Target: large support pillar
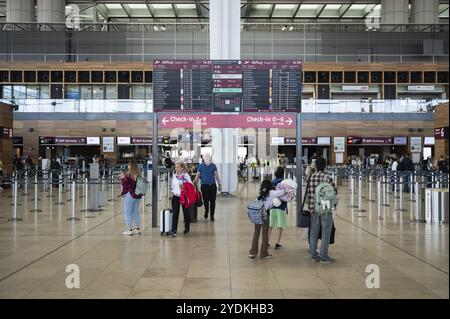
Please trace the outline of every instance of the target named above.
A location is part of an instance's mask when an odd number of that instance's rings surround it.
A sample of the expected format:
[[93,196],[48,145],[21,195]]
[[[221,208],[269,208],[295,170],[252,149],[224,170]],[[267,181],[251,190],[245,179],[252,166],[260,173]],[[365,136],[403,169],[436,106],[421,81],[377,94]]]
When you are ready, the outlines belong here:
[[6,0],[6,23],[29,23],[35,21],[35,11],[34,0]]
[[411,7],[411,22],[417,24],[439,24],[439,0],[412,0]]
[[[240,59],[240,0],[210,0],[210,59],[214,60],[225,59]],[[237,173],[238,129],[212,129],[212,144],[213,160],[216,164],[221,177],[223,193],[231,193],[237,191]]]
[[[37,0],[37,10],[36,14],[38,23],[46,24],[59,23],[65,23],[65,0]],[[62,24],[57,26],[53,26],[53,29],[59,30],[65,30],[65,26]],[[49,26],[41,26],[41,30],[49,30],[47,31],[53,30]]]
[[383,24],[407,24],[408,22],[409,4],[409,0],[381,0],[381,19]]

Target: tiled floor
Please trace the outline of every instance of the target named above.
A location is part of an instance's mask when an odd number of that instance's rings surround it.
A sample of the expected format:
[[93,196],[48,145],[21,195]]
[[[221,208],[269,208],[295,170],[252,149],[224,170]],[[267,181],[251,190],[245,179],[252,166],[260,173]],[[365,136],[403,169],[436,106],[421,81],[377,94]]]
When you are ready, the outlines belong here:
[[[30,213],[34,206],[33,195],[19,195],[18,215],[24,221],[13,223],[8,221],[12,212],[10,191],[0,192],[0,298],[315,298],[449,298],[449,241],[447,224],[416,224],[410,222],[414,203],[409,201],[409,195],[405,194],[403,200],[405,212],[395,212],[400,200],[390,195],[390,206],[381,208],[382,220],[377,219],[377,202],[362,202],[367,212],[357,213],[350,208],[350,195],[346,184],[340,187],[340,203],[335,219],[337,243],[331,246],[329,254],[338,261],[328,265],[313,263],[309,260],[307,243],[301,237],[304,230],[295,227],[295,213],[288,214],[289,226],[283,234],[281,251],[272,251],[274,256],[272,260],[247,259],[253,228],[246,216],[246,203],[256,194],[257,184],[251,183],[240,185],[237,196],[218,197],[215,223],[203,220],[203,208],[199,210],[198,223],[191,225],[191,234],[183,236],[182,217],[179,226],[180,234],[178,238],[160,237],[159,228],[152,228],[150,206],[140,205],[144,230],[142,236],[124,237],[121,233],[124,228],[121,199],[109,202],[104,211],[92,214],[96,218],[84,218],[82,197],[77,202],[76,216],[81,219],[75,222],[65,221],[70,215],[70,202],[61,207],[54,204],[58,199],[56,190],[53,198],[47,198],[48,193],[39,192],[41,213]],[[68,274],[65,270],[68,264],[77,264],[80,268],[81,289],[67,289],[65,284]],[[366,289],[366,266],[370,264],[377,264],[380,270],[380,289]],[[159,209],[167,206],[167,199],[162,196]],[[116,185],[114,190],[108,189],[108,196],[117,195]],[[65,202],[70,197],[67,191],[64,195]],[[161,184],[161,190],[166,191],[166,186]]]

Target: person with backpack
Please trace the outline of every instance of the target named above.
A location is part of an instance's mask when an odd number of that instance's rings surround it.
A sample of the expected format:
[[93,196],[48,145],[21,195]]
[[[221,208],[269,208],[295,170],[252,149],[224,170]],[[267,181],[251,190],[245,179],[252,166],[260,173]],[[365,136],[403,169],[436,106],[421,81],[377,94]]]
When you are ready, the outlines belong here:
[[283,190],[275,190],[275,188],[270,180],[263,180],[260,187],[260,191],[256,201],[260,203],[261,207],[260,207],[262,215],[264,216],[260,224],[255,222],[252,244],[248,257],[254,259],[258,254],[258,248],[260,233],[262,237],[261,249],[259,253],[260,253],[260,258],[264,259],[268,259],[272,258],[272,255],[268,253],[269,224],[270,213],[270,209],[272,206],[272,202],[274,199],[284,195],[285,191]]
[[[282,247],[280,243],[283,231],[283,228],[287,228],[287,202],[279,200],[280,206],[274,207],[270,210],[269,227],[269,241],[271,236],[273,228],[276,227],[278,230],[278,237],[275,246],[276,251]],[[276,186],[282,182],[284,178],[284,168],[280,166],[275,172],[275,178],[272,182],[272,184],[276,189]],[[270,244],[267,245],[270,247]]]
[[[130,236],[134,234],[141,234],[140,228],[140,224],[139,205],[142,194],[136,194],[136,191],[138,179],[142,178],[139,173],[138,164],[133,160],[128,163],[128,172],[123,172],[121,176],[122,192],[120,196],[125,196],[124,203],[124,216],[127,229],[123,232],[123,236],[124,235]],[[135,229],[132,228],[132,223],[133,219],[135,224]]]
[[[328,249],[330,241],[331,231],[334,223],[332,210],[337,203],[337,190],[330,175],[324,173],[326,166],[326,160],[322,158],[318,158],[316,161],[316,172],[311,175],[308,182],[308,186],[306,191],[309,205],[308,208],[311,215],[310,238],[309,237],[310,245],[311,260],[323,263],[330,263],[336,261],[328,256]],[[320,253],[317,252],[317,247],[320,230],[322,234],[321,239]]]
[[182,197],[186,182],[192,184],[192,181],[189,175],[186,171],[186,164],[182,162],[175,163],[175,173],[172,179],[172,194],[171,203],[173,214],[173,222],[171,232],[170,230],[169,235],[173,237],[177,237],[178,219],[179,219],[180,207],[181,206],[183,213],[185,226],[184,235],[188,234],[190,231],[190,213],[188,205],[183,205],[185,199],[184,195],[182,200]]

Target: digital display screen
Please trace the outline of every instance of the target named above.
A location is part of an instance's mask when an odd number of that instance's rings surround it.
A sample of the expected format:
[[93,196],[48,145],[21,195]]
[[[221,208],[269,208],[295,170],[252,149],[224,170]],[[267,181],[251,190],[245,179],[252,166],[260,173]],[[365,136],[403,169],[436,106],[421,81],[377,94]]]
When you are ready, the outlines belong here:
[[153,90],[155,111],[179,111],[232,112],[281,111],[300,111],[301,105],[301,91],[302,61],[297,60],[164,60],[155,59],[153,67]]

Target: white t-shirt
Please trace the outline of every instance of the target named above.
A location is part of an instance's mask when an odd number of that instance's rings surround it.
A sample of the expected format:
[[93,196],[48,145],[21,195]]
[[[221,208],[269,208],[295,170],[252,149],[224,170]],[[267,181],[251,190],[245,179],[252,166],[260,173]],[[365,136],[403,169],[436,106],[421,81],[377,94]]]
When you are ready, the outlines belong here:
[[192,181],[189,175],[190,174],[184,173],[181,175],[174,174],[172,178],[172,190],[171,188],[172,193],[176,196],[180,196],[181,194],[181,187],[180,187],[184,182],[188,182],[192,183]]
[[392,165],[391,166],[391,170],[393,171],[397,171],[398,163],[397,161],[393,161]]

